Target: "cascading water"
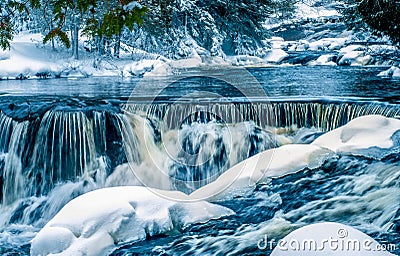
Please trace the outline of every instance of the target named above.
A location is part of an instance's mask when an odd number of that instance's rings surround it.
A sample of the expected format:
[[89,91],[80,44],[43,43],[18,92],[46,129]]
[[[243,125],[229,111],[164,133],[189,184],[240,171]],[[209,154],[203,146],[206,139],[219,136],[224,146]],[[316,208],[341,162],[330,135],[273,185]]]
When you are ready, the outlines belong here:
[[289,127],[294,125],[298,127],[314,127],[323,131],[328,131],[336,128],[359,116],[377,114],[389,117],[400,116],[400,111],[398,105],[378,102],[342,101],[318,100],[318,101],[268,102],[234,103],[212,103],[187,104],[183,103],[179,104],[131,104],[127,105],[127,111],[149,116],[151,118],[159,119],[163,120],[163,125],[171,129],[178,128],[184,123],[191,123],[199,121],[218,119],[216,120],[222,120],[226,123],[238,123],[246,121],[252,121],[258,126],[264,128],[269,126],[274,127]]
[[[86,192],[107,186],[126,185],[147,185],[167,189],[175,189],[188,193],[213,181],[235,164],[265,150],[292,143],[310,143],[324,132],[332,130],[360,116],[374,114],[395,117],[400,115],[400,105],[376,101],[324,99],[306,100],[283,99],[266,102],[260,101],[250,102],[173,102],[149,104],[143,102],[121,106],[106,107],[88,106],[57,102],[50,106],[16,119],[11,110],[0,112],[0,155],[1,187],[0,231],[4,234],[21,233],[20,227],[33,226],[30,233],[20,241],[6,242],[0,240],[0,244],[25,245],[36,232],[42,227],[70,200]],[[272,224],[284,218],[283,228],[288,230],[302,223],[314,222],[311,218],[304,217],[304,212],[310,212],[320,221],[325,215],[340,221],[346,220],[340,212],[330,210],[329,205],[339,208],[349,205],[351,200],[357,200],[359,209],[365,209],[378,202],[373,198],[384,196],[392,202],[398,199],[397,183],[393,180],[399,175],[392,155],[381,161],[374,159],[351,157],[355,164],[346,163],[345,158],[333,159],[327,162],[314,174],[309,170],[259,186],[254,194],[244,196],[237,200],[221,202],[239,213],[230,226],[225,222],[221,224],[217,222],[191,227],[190,232],[210,234],[209,227],[215,227],[222,243],[240,245],[241,239],[256,229],[243,224],[243,218],[249,223],[263,223],[273,217]],[[399,208],[382,205],[381,210],[373,209],[361,216],[366,219],[383,214],[370,228],[366,222],[347,221],[346,223],[362,226],[367,233],[377,232],[378,238],[394,230]],[[201,252],[207,236],[195,238],[185,233],[181,247],[174,247],[174,236],[167,238],[160,248],[157,239],[143,246],[156,254],[162,250],[180,255],[188,245]],[[291,190],[312,191],[305,195],[291,194]],[[358,179],[361,175],[370,186],[366,187]],[[128,245],[128,252],[137,252],[134,245]],[[342,187],[347,186],[353,195],[345,199],[347,188]],[[384,177],[380,181],[372,184],[373,177]],[[301,198],[312,197],[313,192],[318,202]],[[344,186],[330,179],[340,178]],[[364,163],[374,163],[366,171]],[[253,216],[255,212],[264,212],[259,216]],[[207,248],[218,253],[218,248]],[[349,173],[344,173],[343,168],[348,168]],[[380,168],[377,172],[372,167]]]
[[[87,110],[60,110],[56,108],[48,111],[38,118],[24,121],[16,121],[0,112],[0,148],[4,158],[2,174],[2,199],[4,204],[9,204],[24,197],[46,195],[56,184],[88,177],[104,181],[114,168],[125,161],[126,157],[132,162],[139,165],[147,161],[153,161],[151,154],[158,154],[160,165],[171,179],[171,186],[187,192],[209,183],[230,167],[239,162],[259,152],[283,144],[272,134],[278,132],[271,127],[313,127],[323,131],[331,130],[361,115],[379,114],[391,117],[400,115],[400,110],[397,105],[374,102],[274,102],[276,103],[197,104],[129,104],[125,110],[135,114],[130,116],[115,112]],[[181,182],[193,182],[188,187]],[[124,142],[128,157],[122,148]]]
[[[49,110],[41,118],[19,122],[13,120],[1,113],[1,120],[2,144],[2,148],[5,155],[5,163],[2,173],[3,186],[2,191],[2,200],[4,204],[10,204],[16,200],[29,196],[37,196],[47,194],[57,183],[71,181],[87,176],[105,179],[107,170],[104,161],[107,156],[107,137],[115,135],[106,128],[107,115],[112,116],[103,112],[97,112],[85,113],[81,111],[71,111]],[[8,143],[3,142],[8,139]]]

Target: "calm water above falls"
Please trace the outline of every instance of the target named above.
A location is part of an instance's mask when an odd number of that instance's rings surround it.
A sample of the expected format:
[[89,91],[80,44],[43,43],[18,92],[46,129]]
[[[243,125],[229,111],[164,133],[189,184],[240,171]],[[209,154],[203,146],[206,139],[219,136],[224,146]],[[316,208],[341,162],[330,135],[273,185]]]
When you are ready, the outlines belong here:
[[[302,67],[253,68],[248,70],[258,81],[268,96],[272,98],[300,97],[347,97],[384,99],[388,101],[399,101],[399,80],[382,79],[375,75],[387,68],[345,67]],[[82,98],[105,100],[110,99],[124,99],[128,98],[142,78],[132,78],[126,79],[107,77],[97,78],[69,79],[38,80],[22,81],[16,80],[0,81],[0,95],[7,98],[17,96],[26,97],[33,101],[32,97],[41,97],[35,100],[51,99]],[[229,97],[240,96],[235,89],[223,82],[201,78],[184,79],[172,85],[160,95],[170,99],[185,95],[194,91],[211,91]],[[235,73],[228,69],[214,71],[224,77],[230,77],[238,82],[243,81],[241,77],[235,77]],[[154,86],[148,85],[146,89],[138,92],[143,98],[154,96]],[[187,71],[193,76],[207,74],[194,70]],[[257,86],[251,83],[245,85],[250,88]],[[162,80],[166,78],[155,78]]]
[[[310,143],[324,132],[331,130],[361,115],[380,114],[391,117],[400,115],[400,81],[383,79],[376,76],[383,68],[345,67],[287,67],[254,69],[248,70],[256,79],[237,77],[237,73],[227,70],[213,70],[213,76],[229,78],[224,81],[200,76],[205,73],[191,70],[179,81],[173,81],[160,91],[157,83],[141,84],[141,79],[95,78],[65,80],[0,81],[0,168],[1,172],[0,241],[0,253],[28,253],[30,240],[41,227],[58,212],[60,208],[73,198],[88,191],[116,183],[110,177],[119,175],[113,171],[129,159],[138,164],[147,160],[143,150],[144,146],[139,133],[146,133],[157,147],[164,144],[171,152],[153,152],[165,158],[174,188],[188,193],[214,180],[229,167],[259,152],[279,146],[283,143]],[[271,180],[268,184],[258,185],[255,191],[218,203],[234,210],[236,215],[187,228],[164,236],[149,237],[146,241],[122,245],[113,253],[117,255],[144,254],[164,255],[223,254],[229,251],[236,255],[251,254],[269,254],[244,238],[251,236],[257,237],[257,231],[266,227],[274,238],[282,238],[290,230],[303,225],[324,221],[333,221],[348,224],[359,229],[385,244],[393,243],[397,245],[396,255],[400,253],[400,194],[399,187],[400,163],[397,154],[388,153],[381,159],[368,156],[339,155],[328,160],[315,170],[306,169],[294,174]],[[121,108],[147,118],[146,126],[138,131],[122,112]],[[127,138],[122,131],[124,127],[129,127],[135,136]],[[242,91],[225,81],[236,81],[244,86]],[[280,131],[278,138],[271,127],[291,127]],[[212,134],[212,142],[199,139],[204,134]],[[258,82],[267,96],[258,94]],[[129,106],[122,107],[134,91]],[[177,140],[165,140],[165,133]],[[226,140],[227,134],[235,134],[232,140]],[[172,78],[156,78],[161,83]],[[206,164],[198,164],[201,159],[208,159]],[[131,150],[125,152],[123,145],[127,145]],[[185,158],[188,154],[195,157]]]

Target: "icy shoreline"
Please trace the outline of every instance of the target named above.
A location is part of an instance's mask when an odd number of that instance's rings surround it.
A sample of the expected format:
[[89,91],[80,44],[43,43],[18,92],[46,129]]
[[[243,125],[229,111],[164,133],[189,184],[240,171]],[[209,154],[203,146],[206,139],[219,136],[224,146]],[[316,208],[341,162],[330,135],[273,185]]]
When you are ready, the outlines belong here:
[[[23,33],[15,37],[10,50],[0,52],[0,80],[27,79],[70,78],[101,77],[141,77],[149,74],[157,76],[167,76],[186,69],[207,67],[211,68],[248,67],[272,67],[305,66],[382,66],[392,68],[379,76],[397,78],[396,63],[392,61],[382,61],[368,54],[372,47],[354,44],[350,36],[339,38],[324,38],[310,42],[306,40],[294,41],[286,41],[280,37],[273,37],[268,40],[272,48],[263,56],[259,57],[255,56],[240,55],[219,57],[215,56],[199,55],[194,49],[190,58],[171,60],[164,57],[148,53],[128,52],[121,53],[121,58],[101,58],[92,53],[83,53],[80,60],[74,60],[66,50],[58,49],[54,50],[50,47],[42,44],[42,35],[36,34]],[[375,51],[394,50],[390,46],[377,49]]]

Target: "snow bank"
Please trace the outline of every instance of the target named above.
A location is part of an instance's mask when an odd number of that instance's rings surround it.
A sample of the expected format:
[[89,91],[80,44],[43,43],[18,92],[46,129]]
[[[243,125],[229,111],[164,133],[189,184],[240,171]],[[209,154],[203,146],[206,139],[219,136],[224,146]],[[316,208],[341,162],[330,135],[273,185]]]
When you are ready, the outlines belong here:
[[396,146],[392,138],[396,131],[400,130],[400,120],[377,115],[369,115],[356,118],[344,126],[340,127],[321,136],[315,140],[312,144],[318,146],[326,148],[336,152],[355,152],[372,148],[372,147],[377,148],[388,149]]
[[218,200],[225,197],[229,197],[233,195],[237,192],[243,192],[243,190],[252,189],[254,185],[265,180],[270,177],[276,177],[281,176],[298,171],[306,167],[313,168],[319,166],[327,158],[331,151],[313,145],[297,144],[290,144],[277,148],[264,151],[246,160],[241,162],[228,170],[224,173],[215,181],[193,192],[189,197],[194,200],[203,199],[212,200]]
[[[167,232],[175,228],[181,228],[189,224],[203,222],[216,218],[233,214],[231,210],[224,207],[201,201],[187,203],[174,201],[167,198],[186,200],[187,196],[181,192],[150,190],[144,187],[115,187],[92,191],[77,198],[68,203],[37,235],[32,241],[31,248],[31,255],[106,255],[112,251],[116,244],[142,240],[147,237]],[[164,197],[158,196],[162,193]]]
[[335,255],[358,256],[360,255],[383,256],[395,255],[387,251],[383,250],[384,246],[379,244],[378,242],[369,236],[362,232],[344,224],[327,222],[310,225],[303,227],[292,232],[284,238],[279,241],[278,245],[271,254],[271,256],[298,256]]
[[171,67],[176,69],[191,68],[199,67],[202,63],[202,60],[200,56],[194,51],[193,50],[192,55],[190,58],[181,59],[179,60],[174,60],[167,63],[171,66]]
[[54,57],[51,52],[45,51],[40,47],[39,38],[41,41],[41,36],[37,34],[22,34],[16,36],[12,42],[10,51],[7,51],[2,54],[0,52],[0,78],[27,78],[35,76],[40,76],[44,74],[53,74],[61,72],[61,67],[54,61]]

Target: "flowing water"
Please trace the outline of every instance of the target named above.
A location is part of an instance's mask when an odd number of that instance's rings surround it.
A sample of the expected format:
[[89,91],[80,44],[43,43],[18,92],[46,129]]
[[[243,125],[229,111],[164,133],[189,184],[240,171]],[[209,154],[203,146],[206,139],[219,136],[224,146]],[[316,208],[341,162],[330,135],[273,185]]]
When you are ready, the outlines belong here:
[[[188,70],[173,77],[159,77],[149,82],[145,79],[94,78],[73,80],[0,81],[0,243],[0,254],[29,254],[29,240],[70,200],[86,192],[108,186],[142,184],[134,176],[127,165],[128,160],[140,172],[147,172],[145,184],[159,188],[179,190],[189,193],[213,181],[222,173],[237,163],[265,150],[290,143],[310,143],[323,133],[334,129],[357,117],[370,114],[378,114],[390,117],[400,117],[400,81],[384,79],[375,76],[384,68],[342,67],[287,67],[248,69],[254,77],[241,77],[242,73],[228,69],[211,71],[211,77],[197,70]],[[254,191],[216,203],[233,209],[236,215],[191,226],[167,235],[151,237],[142,242],[120,245],[114,255],[148,254],[161,255],[225,254],[230,251],[232,255],[255,254],[268,254],[271,250],[257,248],[257,242],[266,232],[278,240],[297,227],[323,221],[333,221],[348,224],[363,231],[382,243],[396,245],[393,253],[400,254],[400,191],[399,187],[400,165],[398,154],[389,153],[381,158],[340,154],[327,160],[317,169],[308,169],[258,185]],[[232,86],[232,80],[244,87]],[[167,84],[160,89],[160,84]]]

